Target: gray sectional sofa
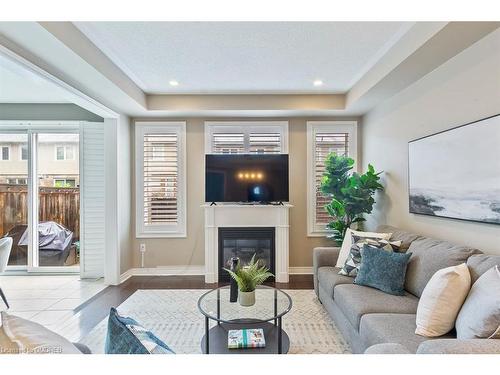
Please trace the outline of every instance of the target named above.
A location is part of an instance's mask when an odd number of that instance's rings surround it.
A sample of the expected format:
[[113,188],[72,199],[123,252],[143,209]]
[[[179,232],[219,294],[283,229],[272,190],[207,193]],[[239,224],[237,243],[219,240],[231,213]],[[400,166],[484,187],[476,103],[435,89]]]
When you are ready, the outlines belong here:
[[354,278],[338,275],[339,269],[335,267],[340,248],[315,248],[313,257],[314,287],[318,297],[355,353],[500,353],[500,340],[489,339],[457,340],[453,331],[442,337],[432,338],[415,335],[416,323],[416,312],[419,299],[428,281],[437,270],[466,262],[469,267],[473,283],[483,273],[495,265],[500,265],[500,256],[489,256],[475,249],[425,237],[388,226],[380,226],[376,231],[393,233],[392,240],[402,240],[403,247],[412,253],[407,270],[405,286],[406,294],[402,296],[390,295],[376,289],[353,284]]

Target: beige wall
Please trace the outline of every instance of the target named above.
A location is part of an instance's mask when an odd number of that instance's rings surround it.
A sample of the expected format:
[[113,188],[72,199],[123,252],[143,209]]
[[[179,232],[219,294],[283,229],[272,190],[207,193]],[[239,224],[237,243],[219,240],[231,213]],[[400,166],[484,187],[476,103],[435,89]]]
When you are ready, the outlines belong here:
[[[219,120],[224,121],[275,120],[285,120],[289,122],[290,201],[294,206],[290,212],[290,267],[307,267],[312,265],[312,249],[317,246],[331,244],[326,238],[307,237],[307,174],[306,170],[307,166],[306,122],[313,120],[338,120],[339,118],[228,118],[221,119],[213,118],[193,118],[187,119],[178,118],[177,121],[187,121],[187,193],[188,197],[187,208],[187,239],[136,239],[132,239],[133,267],[139,267],[140,261],[139,244],[145,242],[147,248],[145,260],[145,267],[184,265],[204,265],[204,226],[203,211],[200,206],[204,201],[204,122]],[[345,120],[354,118],[341,118]],[[133,205],[135,212],[135,201]]]
[[362,159],[364,167],[369,161],[378,169],[384,171],[383,178],[386,189],[385,194],[380,194],[377,198],[378,203],[374,212],[369,219],[368,228],[372,228],[378,223],[386,223],[427,235],[461,244],[473,245],[486,252],[500,254],[500,226],[409,214],[408,209],[407,175],[408,141],[489,116],[500,112],[500,31],[496,31],[470,47],[398,95],[369,113],[363,118],[362,129]]

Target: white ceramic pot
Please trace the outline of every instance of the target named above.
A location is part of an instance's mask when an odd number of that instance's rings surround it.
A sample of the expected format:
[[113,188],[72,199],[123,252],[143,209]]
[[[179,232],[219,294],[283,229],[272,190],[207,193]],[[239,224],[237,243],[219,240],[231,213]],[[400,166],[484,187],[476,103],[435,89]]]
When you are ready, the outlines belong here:
[[239,302],[241,306],[253,306],[255,303],[255,289],[254,291],[248,292],[244,292],[240,291],[238,292],[238,296]]

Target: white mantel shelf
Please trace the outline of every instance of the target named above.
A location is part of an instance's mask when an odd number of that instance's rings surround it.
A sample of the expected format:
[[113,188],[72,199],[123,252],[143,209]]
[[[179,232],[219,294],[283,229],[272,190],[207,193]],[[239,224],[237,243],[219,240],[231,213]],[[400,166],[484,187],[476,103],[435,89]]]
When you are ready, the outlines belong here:
[[275,227],[275,266],[276,282],[285,283],[289,281],[289,209],[294,206],[286,203],[282,205],[240,204],[227,203],[223,204],[220,203],[215,205],[205,204],[202,205],[205,211],[205,283],[214,283],[218,281],[218,227]]

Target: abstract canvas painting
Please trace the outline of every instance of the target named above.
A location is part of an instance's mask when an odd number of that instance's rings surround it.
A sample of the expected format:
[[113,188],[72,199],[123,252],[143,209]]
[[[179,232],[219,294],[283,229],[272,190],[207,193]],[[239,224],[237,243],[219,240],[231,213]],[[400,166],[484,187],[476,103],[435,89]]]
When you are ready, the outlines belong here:
[[409,208],[411,213],[429,215],[496,224],[500,224],[500,115],[494,116],[409,142]]

